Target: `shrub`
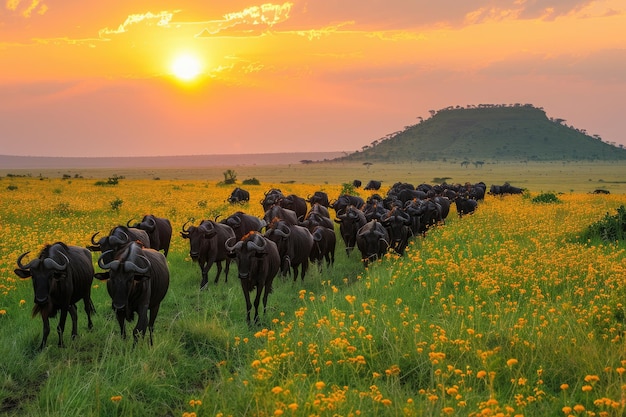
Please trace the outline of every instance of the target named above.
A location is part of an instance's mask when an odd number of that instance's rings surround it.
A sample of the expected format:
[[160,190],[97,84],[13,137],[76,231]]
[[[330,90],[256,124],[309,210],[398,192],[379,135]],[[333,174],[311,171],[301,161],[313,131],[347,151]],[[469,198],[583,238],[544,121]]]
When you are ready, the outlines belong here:
[[357,195],[356,189],[352,183],[343,183],[342,186],[340,193],[342,195],[346,194],[347,195]]
[[119,211],[123,203],[123,200],[118,197],[114,200],[110,201],[110,206],[113,211]]
[[10,185],[6,188],[10,191],[13,191],[18,189],[19,188],[15,185]]
[[559,203],[561,202],[557,196],[553,193],[542,193],[532,198],[531,202],[534,203]]
[[245,185],[260,185],[260,181],[256,178],[254,177],[252,178],[243,180],[242,184]]
[[600,240],[611,242],[624,239],[626,235],[626,209],[623,204],[616,211],[618,213],[612,216],[608,213],[600,220],[589,226],[582,236],[583,240],[602,239]]

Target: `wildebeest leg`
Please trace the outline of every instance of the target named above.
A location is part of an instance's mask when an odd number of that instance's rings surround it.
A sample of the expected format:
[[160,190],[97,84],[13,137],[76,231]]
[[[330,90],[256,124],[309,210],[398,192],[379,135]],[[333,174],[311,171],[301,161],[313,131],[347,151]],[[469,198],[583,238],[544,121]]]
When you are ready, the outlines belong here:
[[123,310],[117,310],[116,313],[116,317],[120,328],[120,332],[122,339],[126,339],[125,322],[125,311]]
[[216,261],[216,265],[217,273],[214,282],[216,284],[218,283],[220,274],[221,274],[222,269],[222,265],[221,261]]
[[136,344],[138,339],[141,334],[142,338],[145,334],[148,323],[148,305],[143,305],[138,308],[138,320],[133,332],[134,343]]
[[246,319],[249,326],[250,324],[250,319],[251,307],[250,295],[243,282],[242,283],[242,289],[243,291],[246,304],[246,313],[247,311]]
[[[68,310],[68,308],[62,308],[60,311],[60,315],[59,322],[57,326],[57,331],[59,339],[58,345],[59,347],[63,347],[63,336]],[[71,308],[71,306],[68,307]],[[75,309],[74,312],[75,314]]]
[[50,331],[49,318],[48,312],[42,309],[41,314],[43,325],[43,334],[41,343],[39,347],[40,351],[41,350],[46,346],[47,339],[49,335]]
[[225,261],[225,271],[224,269],[225,275],[225,283],[229,282],[228,281],[228,276],[230,267],[231,259],[229,258],[228,257]]
[[155,321],[159,311],[160,305],[156,305],[156,306],[150,309],[150,316],[148,324],[149,337],[149,341],[151,346],[153,345],[153,330]]
[[88,327],[90,330],[93,328],[93,324],[91,316],[92,313],[95,312],[95,308],[92,301],[90,297],[90,295],[88,295],[88,296],[84,298],[84,309],[88,319]]
[[73,304],[69,306],[69,313],[71,317],[72,321],[72,331],[71,335],[72,339],[76,338],[78,334],[78,323],[77,308],[75,304]]
[[309,265],[308,261],[306,261],[301,264],[301,280],[303,281],[307,271],[308,271],[308,267]]
[[200,287],[200,290],[204,290],[206,287],[208,283],[208,272],[211,266],[211,263],[207,262],[208,263],[200,264],[202,279]]
[[[254,323],[257,324],[259,323],[259,314],[258,309],[260,302],[261,297],[261,293],[264,291],[264,287],[258,287],[256,293],[254,302],[255,312],[254,319]],[[265,311],[265,303],[266,297],[264,297],[264,313]]]

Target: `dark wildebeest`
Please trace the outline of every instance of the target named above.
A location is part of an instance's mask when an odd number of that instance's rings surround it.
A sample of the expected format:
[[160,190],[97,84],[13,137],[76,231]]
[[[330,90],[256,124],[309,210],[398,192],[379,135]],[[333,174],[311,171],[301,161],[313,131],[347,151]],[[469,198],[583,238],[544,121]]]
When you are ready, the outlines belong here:
[[360,180],[356,179],[354,180],[353,180],[352,184],[354,188],[360,188],[362,184],[362,182]]
[[251,232],[235,243],[234,238],[224,244],[231,257],[235,258],[238,265],[238,274],[245,299],[247,316],[246,317],[247,323],[250,324],[250,316],[252,305],[250,301],[250,294],[256,287],[256,294],[254,302],[255,311],[254,318],[254,322],[258,324],[259,318],[259,314],[258,309],[261,296],[263,296],[263,313],[265,314],[268,296],[272,291],[272,283],[279,270],[281,261],[279,253],[275,243],[256,232]]
[[235,234],[236,240],[238,241],[247,234],[252,231],[261,231],[262,228],[266,226],[266,222],[264,220],[252,215],[247,214],[243,212],[239,211],[232,214],[227,218],[220,222],[231,227]]
[[34,299],[33,316],[40,314],[43,322],[43,337],[39,348],[44,349],[50,331],[49,318],[54,317],[60,309],[60,316],[57,328],[59,339],[58,346],[63,347],[63,334],[68,311],[72,320],[72,339],[78,335],[77,310],[76,303],[82,299],[84,303],[84,309],[88,319],[88,329],[93,327],[91,316],[95,311],[90,295],[94,272],[90,251],[85,248],[74,246],[69,246],[61,242],[57,242],[53,244],[45,246],[37,258],[24,265],[21,260],[30,252],[24,253],[18,257],[17,262],[18,268],[14,270],[15,274],[21,278],[32,277],[34,292]]
[[403,255],[409,239],[412,233],[410,227],[411,223],[411,219],[408,213],[404,212],[400,207],[395,207],[384,216],[380,220],[387,230],[389,235],[389,243],[391,248],[400,255]]
[[199,226],[190,226],[186,229],[187,221],[183,226],[180,235],[185,239],[189,239],[190,249],[189,253],[193,262],[197,262],[201,270],[201,278],[200,290],[205,289],[208,283],[208,273],[214,262],[217,267],[217,272],[214,281],[217,285],[222,269],[222,261],[225,261],[225,282],[227,282],[231,258],[229,257],[224,245],[227,240],[236,236],[231,227],[226,224],[216,222],[209,220],[203,220]]
[[345,212],[346,208],[351,205],[358,209],[362,209],[366,202],[360,197],[346,194],[341,195],[335,200],[330,204],[330,208],[334,209],[337,216]]
[[313,238],[310,231],[305,227],[297,225],[290,225],[286,222],[275,218],[266,228],[265,236],[276,244],[281,258],[281,272],[284,277],[291,271],[295,282],[297,280],[299,268],[301,280],[304,280],[309,264],[309,257],[313,244]]
[[278,204],[279,200],[284,197],[283,192],[279,189],[270,189],[264,194],[264,198],[260,202],[265,212],[271,207],[276,204]]
[[248,202],[250,198],[250,194],[248,191],[241,188],[237,187],[231,193],[227,201],[232,204]]
[[356,244],[356,236],[359,228],[368,223],[362,211],[354,206],[348,206],[343,213],[338,215],[334,222],[340,223],[340,234],[344,243],[347,256],[349,256]]
[[299,224],[305,227],[312,231],[314,227],[320,225],[328,228],[334,230],[334,224],[330,217],[328,209],[324,206],[318,203],[315,203],[307,214],[304,220]]
[[326,266],[329,267],[334,264],[336,244],[336,236],[334,230],[328,228],[320,225],[314,227],[311,233],[313,240],[313,244],[309,258],[310,262],[317,263],[320,272],[322,267],[322,260],[326,259]]
[[168,291],[170,276],[166,258],[164,254],[153,249],[144,248],[136,242],[130,242],[115,252],[109,251],[102,253],[98,260],[98,266],[107,271],[93,275],[100,280],[107,280],[107,289],[112,301],[112,307],[115,312],[120,328],[122,338],[126,339],[125,321],[131,322],[134,318],[134,314],[138,313],[138,320],[133,332],[134,343],[136,343],[140,335],[145,337],[146,327],[149,331],[149,343],[154,344],[152,335],[155,321],[162,301]]
[[305,199],[294,194],[289,195],[284,197],[279,200],[278,203],[281,207],[294,211],[298,220],[303,220],[307,212],[307,202]]
[[469,198],[464,195],[460,195],[456,198],[455,203],[458,215],[461,217],[466,214],[473,214],[476,209],[478,204],[476,200]]
[[130,228],[120,225],[115,227],[110,231],[109,235],[101,238],[97,242],[95,239],[99,232],[92,235],[91,240],[92,245],[86,247],[93,252],[97,251],[104,252],[111,250],[115,251],[120,247],[131,241],[138,241],[145,247],[150,247],[150,239],[146,231],[136,228]]
[[286,222],[291,225],[299,224],[299,220],[297,215],[295,211],[288,209],[282,207],[278,205],[274,205],[269,208],[265,213],[263,220],[265,221],[266,225],[272,222],[273,218],[278,218]]
[[359,229],[357,233],[357,246],[361,254],[361,258],[365,266],[367,267],[370,260],[381,259],[387,251],[389,247],[389,236],[386,228],[381,223],[376,220],[371,220]]
[[327,193],[322,191],[316,191],[313,195],[308,197],[307,201],[312,207],[316,204],[319,204],[327,208],[329,207],[330,203],[329,204],[329,199]]
[[443,209],[441,204],[437,203],[434,199],[427,199],[425,200],[413,200],[407,203],[405,210],[411,217],[411,229],[414,234],[418,234],[425,235],[428,229],[442,222]]
[[522,194],[524,190],[524,189],[517,187],[512,186],[507,182],[505,182],[502,186],[494,185],[492,185],[490,189],[489,194],[494,195],[498,195],[502,196],[508,194]]
[[148,247],[158,251],[163,250],[166,257],[169,251],[169,248],[172,236],[172,227],[169,219],[158,217],[150,214],[144,216],[141,222],[130,225],[132,219],[127,222],[127,226],[137,228],[147,232],[150,239],[150,244]]
[[382,184],[381,181],[371,180],[365,185],[364,190],[378,190],[380,189]]

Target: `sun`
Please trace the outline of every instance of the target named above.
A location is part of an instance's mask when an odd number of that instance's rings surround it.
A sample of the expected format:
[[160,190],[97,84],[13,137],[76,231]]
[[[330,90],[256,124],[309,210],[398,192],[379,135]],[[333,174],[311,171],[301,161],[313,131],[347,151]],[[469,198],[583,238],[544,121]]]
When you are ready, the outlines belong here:
[[197,78],[200,74],[202,70],[202,66],[200,60],[196,56],[189,54],[181,54],[174,58],[171,65],[171,71],[174,76],[183,81],[191,81]]

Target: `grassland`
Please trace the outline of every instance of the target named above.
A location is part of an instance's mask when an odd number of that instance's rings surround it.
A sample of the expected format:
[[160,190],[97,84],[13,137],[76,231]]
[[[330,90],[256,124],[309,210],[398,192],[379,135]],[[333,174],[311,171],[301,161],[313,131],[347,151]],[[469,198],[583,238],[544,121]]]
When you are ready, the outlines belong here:
[[[86,416],[298,416],[419,415],[456,416],[623,415],[626,408],[625,279],[625,245],[620,242],[578,241],[585,227],[626,204],[622,181],[625,177],[622,165],[543,164],[523,166],[461,167],[451,164],[378,166],[318,164],[270,167],[235,167],[240,180],[256,176],[262,185],[250,187],[251,203],[233,207],[224,202],[232,187],[219,186],[223,168],[194,171],[115,172],[126,177],[114,186],[96,186],[95,179],[106,179],[111,172],[52,173],[0,179],[0,397],[0,412],[7,415]],[[273,187],[305,196],[321,189],[334,198],[351,179],[383,179],[385,187],[396,181],[427,182],[446,176],[453,182],[512,183],[529,189],[527,196],[487,197],[474,215],[458,218],[453,210],[445,225],[413,239],[405,257],[391,255],[366,269],[338,245],[336,266],[318,271],[313,267],[303,282],[278,278],[262,326],[247,328],[243,300],[234,267],[229,280],[200,292],[200,269],[189,260],[187,243],[176,233],[185,221],[226,215],[240,209],[260,216],[262,192]],[[46,350],[38,352],[42,322],[31,318],[32,285],[13,274],[17,257],[25,251],[37,252],[43,244],[59,240],[85,247],[91,235],[147,213],[168,217],[174,225],[173,243],[168,261],[173,281],[156,323],[155,346],[121,340],[104,285],[94,281],[95,328],[89,332],[79,305],[79,337],[60,350],[53,331]],[[558,191],[559,203],[535,204],[530,197],[542,191]],[[594,188],[609,188],[611,195],[589,195]]]

